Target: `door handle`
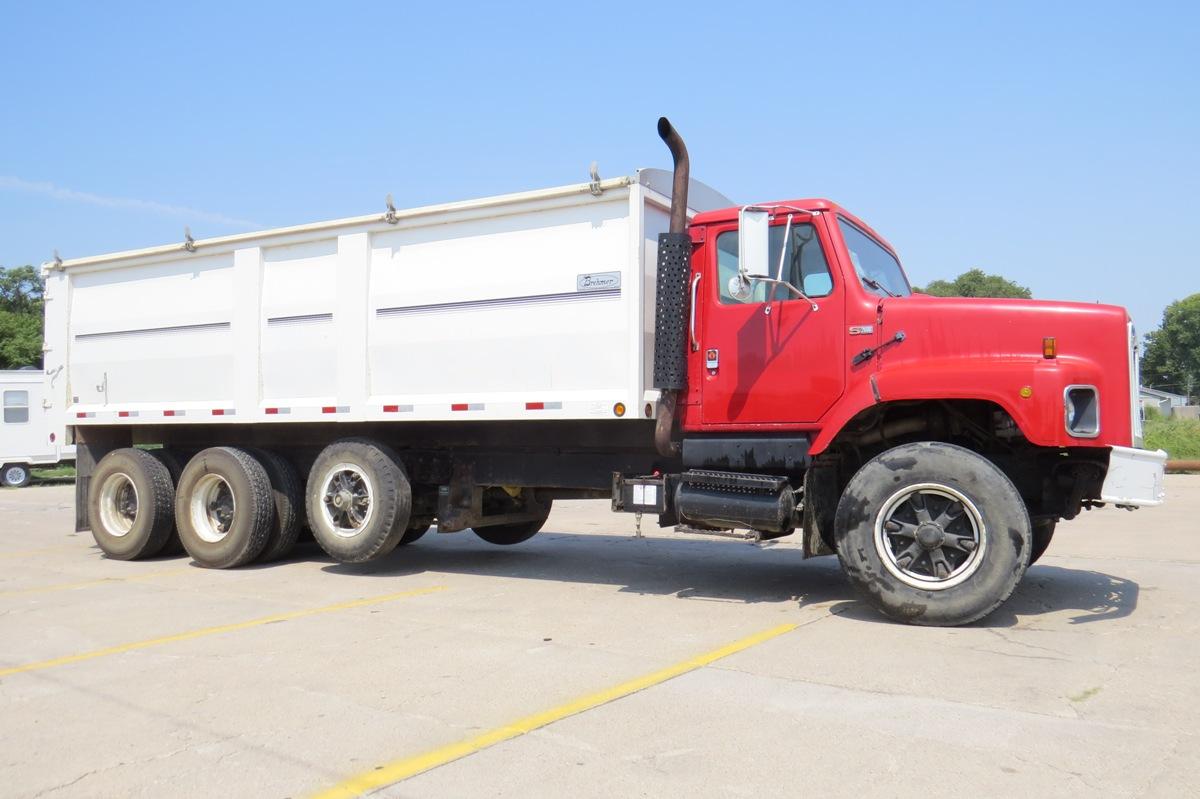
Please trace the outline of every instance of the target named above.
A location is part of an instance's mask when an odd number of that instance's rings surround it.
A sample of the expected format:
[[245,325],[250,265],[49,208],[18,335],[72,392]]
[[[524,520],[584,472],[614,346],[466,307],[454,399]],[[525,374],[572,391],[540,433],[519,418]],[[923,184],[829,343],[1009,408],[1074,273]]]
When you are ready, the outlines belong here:
[[691,287],[690,323],[689,324],[691,348],[693,352],[699,350],[699,343],[696,334],[696,309],[698,292],[697,288],[701,278],[701,273],[697,273],[693,278]]

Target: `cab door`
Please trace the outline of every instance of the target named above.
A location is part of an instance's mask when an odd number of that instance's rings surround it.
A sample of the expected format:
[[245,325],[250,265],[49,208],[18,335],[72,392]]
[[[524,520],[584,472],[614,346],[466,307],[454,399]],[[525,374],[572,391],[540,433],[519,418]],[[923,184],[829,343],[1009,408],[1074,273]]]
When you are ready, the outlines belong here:
[[736,225],[708,233],[715,236],[703,272],[704,303],[697,365],[701,372],[701,425],[707,428],[781,427],[816,422],[841,397],[845,383],[844,326],[845,289],[834,276],[829,254],[833,250],[824,215],[813,217],[806,214],[794,216],[789,228],[786,215],[777,216],[770,229],[769,261],[773,277],[780,275],[810,297],[811,303],[780,286],[754,281],[748,298],[738,300],[730,290],[730,281],[738,272],[738,231]]

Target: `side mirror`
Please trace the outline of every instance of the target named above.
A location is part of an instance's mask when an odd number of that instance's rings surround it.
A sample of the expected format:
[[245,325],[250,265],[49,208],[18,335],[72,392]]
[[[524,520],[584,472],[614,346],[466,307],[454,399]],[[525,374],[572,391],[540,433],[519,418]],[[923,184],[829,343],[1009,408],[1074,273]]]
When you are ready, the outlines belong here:
[[738,239],[739,253],[739,281],[748,285],[748,275],[772,275],[769,263],[769,246],[770,212],[745,206],[739,213],[739,235]]

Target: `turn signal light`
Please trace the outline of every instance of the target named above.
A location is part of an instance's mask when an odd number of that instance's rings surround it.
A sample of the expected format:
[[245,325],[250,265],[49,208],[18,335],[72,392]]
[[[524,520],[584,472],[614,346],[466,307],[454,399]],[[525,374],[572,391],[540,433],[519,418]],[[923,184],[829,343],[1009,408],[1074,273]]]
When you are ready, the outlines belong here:
[[1056,341],[1056,337],[1045,337],[1043,340],[1043,356],[1047,359],[1052,359],[1056,358],[1057,352]]

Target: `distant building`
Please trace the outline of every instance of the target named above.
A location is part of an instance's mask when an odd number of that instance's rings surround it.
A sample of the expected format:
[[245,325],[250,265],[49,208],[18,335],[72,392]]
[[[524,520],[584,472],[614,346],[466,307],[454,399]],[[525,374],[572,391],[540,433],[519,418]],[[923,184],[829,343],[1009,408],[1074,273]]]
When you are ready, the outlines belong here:
[[1139,387],[1139,399],[1143,409],[1155,409],[1164,417],[1170,417],[1175,413],[1175,409],[1184,407],[1188,405],[1188,397],[1156,389],[1145,387]]

